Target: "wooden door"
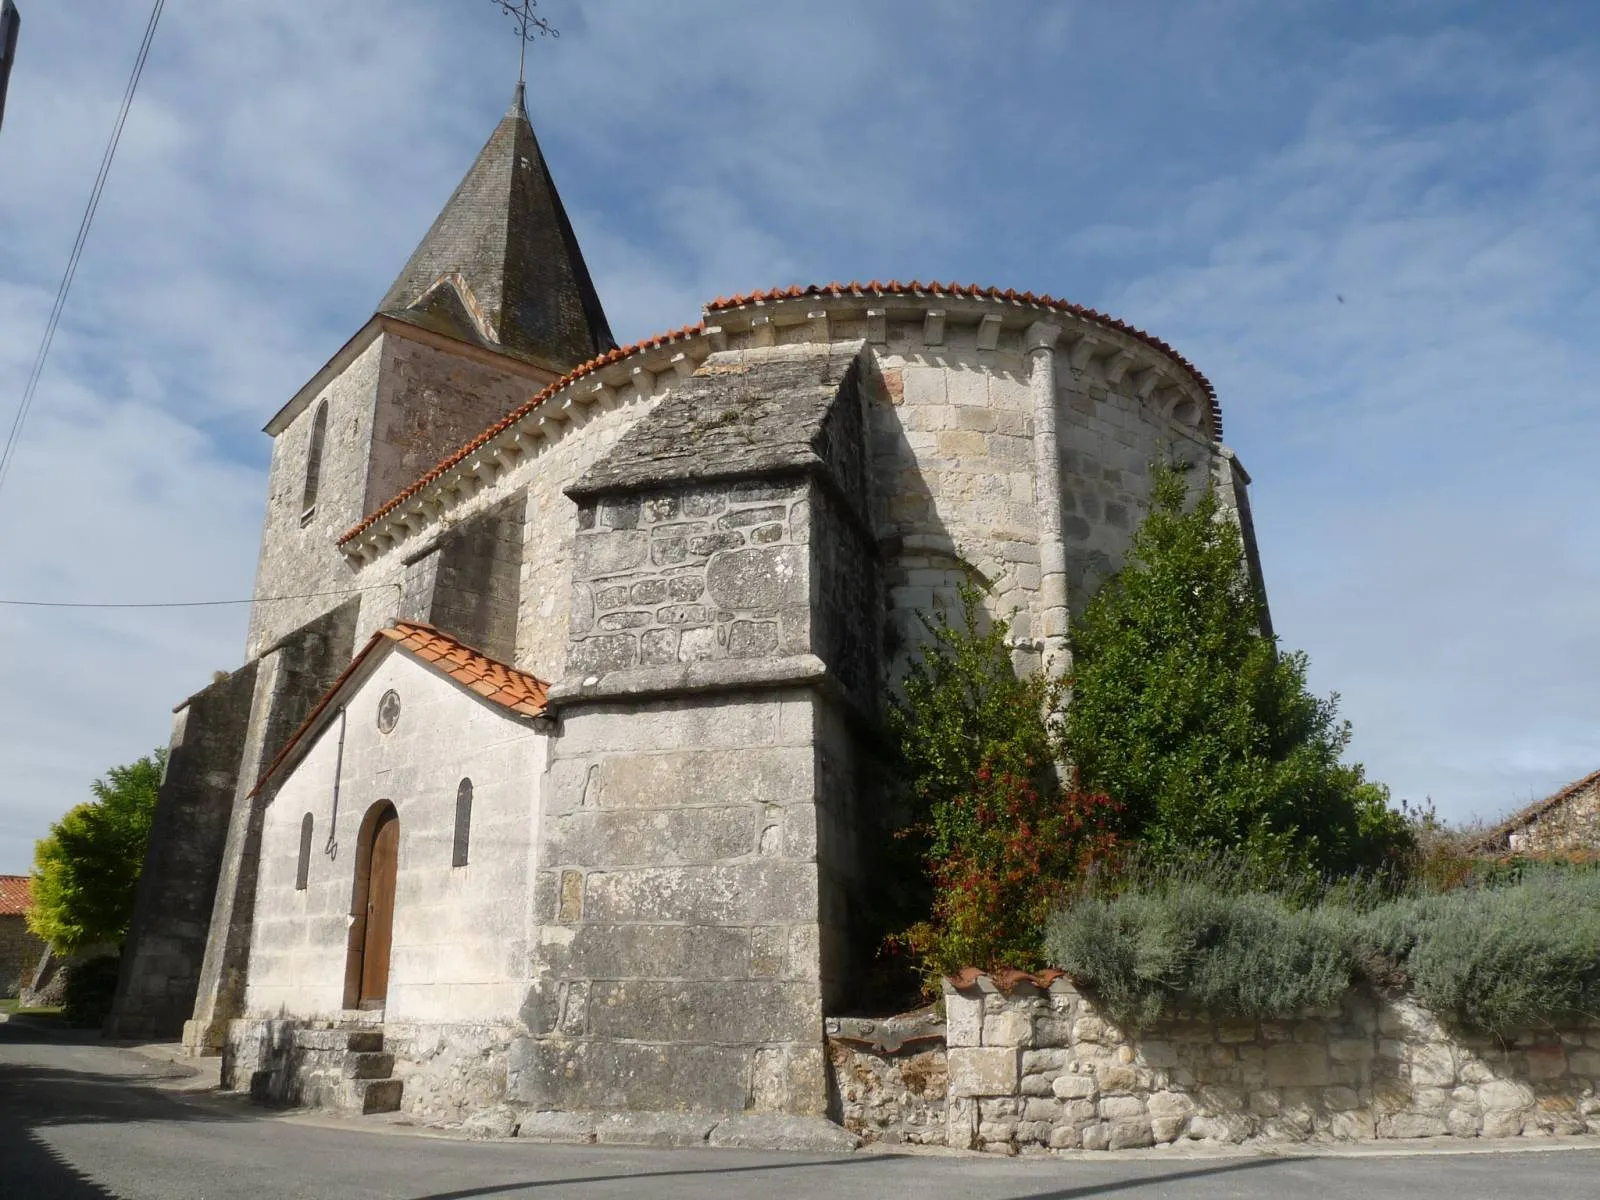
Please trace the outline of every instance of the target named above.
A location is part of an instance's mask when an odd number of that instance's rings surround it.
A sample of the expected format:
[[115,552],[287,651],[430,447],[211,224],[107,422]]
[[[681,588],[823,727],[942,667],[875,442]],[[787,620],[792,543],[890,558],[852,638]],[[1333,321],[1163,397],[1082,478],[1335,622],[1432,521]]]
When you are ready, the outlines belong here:
[[362,1009],[384,1008],[388,981],[393,923],[400,822],[392,808],[380,816],[373,830],[368,872],[358,1005]]

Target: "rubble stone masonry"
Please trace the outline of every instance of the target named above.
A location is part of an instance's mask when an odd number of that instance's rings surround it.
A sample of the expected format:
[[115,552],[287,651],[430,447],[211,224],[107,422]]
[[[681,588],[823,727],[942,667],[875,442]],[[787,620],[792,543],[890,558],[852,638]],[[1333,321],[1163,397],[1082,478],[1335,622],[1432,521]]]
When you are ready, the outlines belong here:
[[1065,979],[1042,989],[1023,982],[1007,995],[982,976],[974,989],[946,991],[946,1048],[911,1041],[895,1053],[877,1048],[848,1022],[829,1021],[836,1110],[846,1127],[871,1140],[924,1142],[1003,1153],[1056,1150],[1118,1150],[1179,1142],[1350,1142],[1441,1137],[1496,1138],[1600,1133],[1600,1022],[1522,1033],[1504,1040],[1453,1028],[1410,1000],[1353,993],[1339,1009],[1282,1021],[1173,1019],[1138,1033],[1121,1029]]

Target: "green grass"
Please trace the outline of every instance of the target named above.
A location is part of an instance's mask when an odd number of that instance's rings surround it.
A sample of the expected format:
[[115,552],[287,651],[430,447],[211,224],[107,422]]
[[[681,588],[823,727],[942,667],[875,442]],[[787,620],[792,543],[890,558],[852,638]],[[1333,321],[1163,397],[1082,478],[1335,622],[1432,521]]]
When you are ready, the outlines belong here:
[[11,1015],[39,1015],[50,1016],[59,1015],[62,1010],[57,1006],[22,1007],[20,998],[0,998],[0,1013]]

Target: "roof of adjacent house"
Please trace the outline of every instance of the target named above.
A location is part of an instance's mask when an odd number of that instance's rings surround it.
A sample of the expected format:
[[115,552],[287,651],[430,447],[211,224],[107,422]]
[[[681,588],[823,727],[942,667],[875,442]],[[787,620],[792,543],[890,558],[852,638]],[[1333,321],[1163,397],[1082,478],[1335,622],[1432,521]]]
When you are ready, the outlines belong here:
[[31,906],[31,879],[27,876],[0,875],[0,916],[13,916],[22,915]]
[[1549,796],[1523,808],[1476,839],[1474,844],[1481,847],[1488,848],[1505,844],[1510,835],[1531,825],[1550,812],[1592,788],[1600,787],[1600,769],[1565,786]]
[[521,717],[532,718],[544,713],[548,684],[531,674],[495,660],[431,625],[421,622],[402,620],[392,626],[375,632],[322,697],[262,774],[251,794],[257,793],[287,763],[316,728],[346,686],[378,647],[391,645],[432,666],[478,696]]
[[559,372],[568,370],[617,345],[573,231],[524,107],[524,86],[519,83],[511,106],[379,305],[377,312],[505,352]]

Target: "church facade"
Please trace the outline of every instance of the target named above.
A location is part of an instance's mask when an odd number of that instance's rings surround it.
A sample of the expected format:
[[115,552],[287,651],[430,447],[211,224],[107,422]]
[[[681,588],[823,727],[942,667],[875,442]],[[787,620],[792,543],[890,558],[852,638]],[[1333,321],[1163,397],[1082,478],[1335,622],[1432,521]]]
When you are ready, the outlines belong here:
[[954,606],[962,583],[981,580],[995,612],[1010,614],[1018,668],[1063,669],[1070,615],[1118,565],[1146,504],[1151,465],[1178,459],[1215,484],[1256,562],[1244,471],[1221,441],[1220,409],[1205,377],[1159,339],[1072,302],[988,288],[897,282],[795,287],[713,300],[694,325],[618,348],[527,118],[520,94],[371,319],[273,419],[267,508],[244,666],[178,706],[167,777],[110,1029],[130,1036],[181,1034],[197,1053],[223,1053],[227,1079],[271,1098],[458,1117],[501,1103],[536,1111],[828,1114],[831,1102],[822,1022],[850,1005],[862,953],[859,916],[887,816],[871,785],[870,741],[884,685],[928,610]]

